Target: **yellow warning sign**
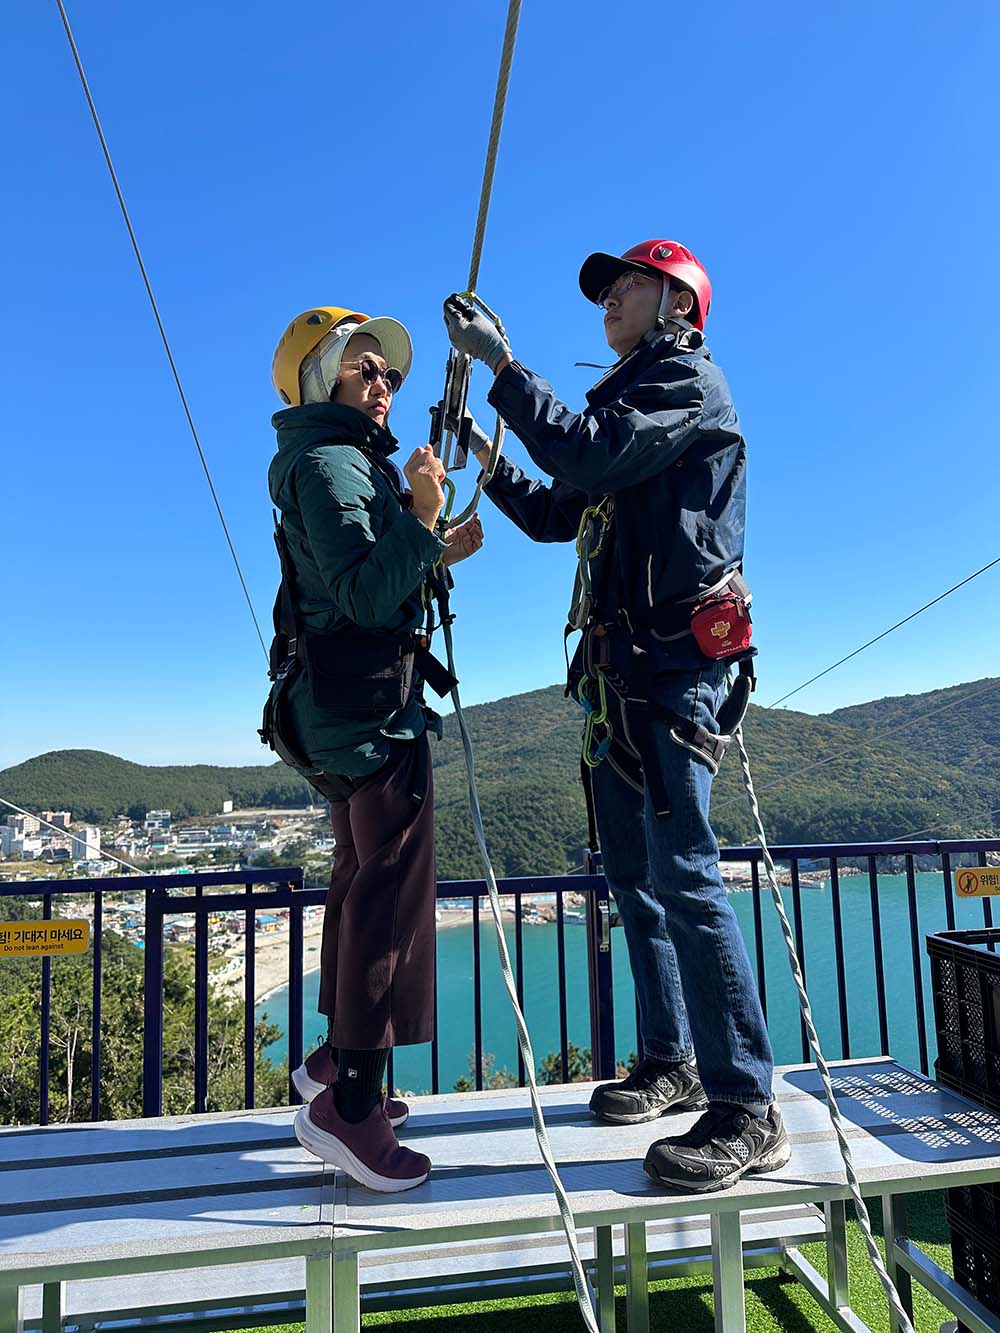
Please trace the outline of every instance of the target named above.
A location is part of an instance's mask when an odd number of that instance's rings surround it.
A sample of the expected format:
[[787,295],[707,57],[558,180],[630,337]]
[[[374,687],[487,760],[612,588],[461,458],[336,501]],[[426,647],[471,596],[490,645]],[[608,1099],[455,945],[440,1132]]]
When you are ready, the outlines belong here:
[[81,954],[88,950],[90,931],[89,921],[60,919],[55,920],[0,922],[0,958],[7,956],[44,956]]
[[1000,895],[1000,868],[989,867],[962,868],[956,871],[956,890],[959,897],[996,896]]

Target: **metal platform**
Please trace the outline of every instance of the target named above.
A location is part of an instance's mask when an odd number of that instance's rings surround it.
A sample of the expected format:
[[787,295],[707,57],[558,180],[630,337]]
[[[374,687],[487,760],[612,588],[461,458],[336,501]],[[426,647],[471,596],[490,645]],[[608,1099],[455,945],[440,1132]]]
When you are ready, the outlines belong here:
[[[256,1306],[268,1292],[288,1296],[288,1274],[304,1267],[307,1329],[357,1333],[361,1284],[430,1304],[436,1289],[447,1302],[458,1275],[471,1273],[497,1290],[530,1289],[529,1277],[561,1272],[558,1216],[536,1148],[523,1090],[419,1098],[403,1137],[430,1155],[436,1167],[426,1185],[401,1195],[374,1195],[314,1161],[293,1140],[289,1110],[1,1132],[0,1137],[0,1333],[18,1333],[32,1286],[41,1285],[44,1333],[54,1333],[63,1321],[66,1284],[138,1274],[168,1274],[180,1302],[198,1294],[197,1272],[225,1283],[219,1266],[253,1267]],[[614,1281],[626,1281],[630,1333],[648,1329],[648,1263],[695,1258],[708,1238],[713,1272],[717,1329],[737,1333],[744,1328],[743,1269],[759,1247],[809,1288],[842,1330],[865,1329],[849,1307],[843,1203],[848,1193],[814,1069],[806,1065],[778,1071],[776,1090],[794,1150],[785,1169],[710,1196],[671,1194],[656,1188],[640,1169],[649,1142],[692,1121],[691,1115],[631,1128],[599,1126],[587,1112],[590,1084],[547,1089],[544,1098],[552,1142],[585,1244],[603,1330],[614,1329]],[[906,1235],[904,1198],[908,1192],[1000,1178],[1000,1118],[888,1060],[842,1062],[833,1068],[865,1194],[883,1198],[891,1269],[907,1303],[912,1276],[929,1288],[975,1333],[1000,1333],[1000,1320],[984,1310],[927,1259]],[[815,1230],[814,1209],[822,1209],[829,1258],[830,1286],[805,1260],[798,1246]],[[149,1278],[129,1307],[162,1314],[161,1279]]]

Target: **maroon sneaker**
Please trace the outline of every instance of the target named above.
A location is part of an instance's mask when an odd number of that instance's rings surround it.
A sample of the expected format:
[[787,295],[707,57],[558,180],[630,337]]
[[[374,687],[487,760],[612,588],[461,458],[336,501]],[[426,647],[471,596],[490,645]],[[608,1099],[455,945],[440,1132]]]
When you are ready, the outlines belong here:
[[319,1158],[343,1170],[360,1184],[378,1192],[399,1192],[419,1186],[426,1180],[431,1168],[430,1158],[400,1145],[389,1121],[384,1097],[363,1122],[352,1124],[345,1121],[337,1111],[332,1088],[327,1088],[297,1112],[293,1128],[300,1144]]
[[[336,1081],[338,1071],[329,1046],[325,1041],[310,1053],[302,1064],[291,1073],[292,1082],[304,1101],[309,1102]],[[388,1098],[387,1110],[391,1126],[395,1129],[402,1127],[410,1116],[407,1104],[400,1099]]]

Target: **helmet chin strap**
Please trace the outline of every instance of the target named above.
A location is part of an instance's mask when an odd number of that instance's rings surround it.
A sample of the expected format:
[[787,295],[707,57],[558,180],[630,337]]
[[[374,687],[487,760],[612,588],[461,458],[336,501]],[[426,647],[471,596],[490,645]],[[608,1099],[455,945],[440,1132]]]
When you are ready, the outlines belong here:
[[662,280],[662,293],[656,322],[654,327],[657,332],[662,332],[666,325],[670,293],[670,285],[669,278],[665,277]]

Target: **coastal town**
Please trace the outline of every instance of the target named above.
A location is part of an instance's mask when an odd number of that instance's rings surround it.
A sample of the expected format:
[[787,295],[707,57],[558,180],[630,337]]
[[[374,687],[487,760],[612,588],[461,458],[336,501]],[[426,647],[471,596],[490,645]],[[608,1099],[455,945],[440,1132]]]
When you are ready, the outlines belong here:
[[[0,827],[0,882],[23,882],[30,901],[30,882],[41,879],[121,878],[121,887],[102,892],[103,929],[114,931],[140,949],[145,946],[145,893],[128,888],[128,868],[142,875],[195,873],[199,870],[229,871],[286,864],[306,867],[308,885],[320,887],[327,878],[334,848],[325,807],[235,812],[230,801],[214,817],[175,818],[169,809],[147,810],[140,819],[123,816],[100,828],[74,819],[69,811],[42,811],[39,818],[11,814]],[[247,947],[253,949],[255,1001],[288,983],[291,925],[288,907],[256,912],[253,939],[247,937],[243,913],[229,912],[208,915],[210,971],[213,986],[222,992],[241,993],[245,985]],[[322,934],[323,904],[308,904],[302,908],[304,969],[318,968]],[[527,926],[550,925],[558,914],[554,895],[536,894],[522,899],[522,923]],[[475,916],[471,898],[444,899],[437,906],[438,927],[470,926]],[[194,916],[179,911],[164,920],[164,938],[169,945],[193,945],[195,933]],[[53,904],[53,914],[93,921],[93,897],[77,893]],[[721,869],[731,892],[751,888],[751,870],[748,862],[723,862]],[[570,893],[563,895],[563,917],[567,927],[585,923],[585,896]],[[802,869],[800,884],[815,888],[828,880],[825,868]],[[504,898],[504,914],[513,922],[515,900]],[[488,908],[484,899],[479,906],[480,919],[486,924]]]

